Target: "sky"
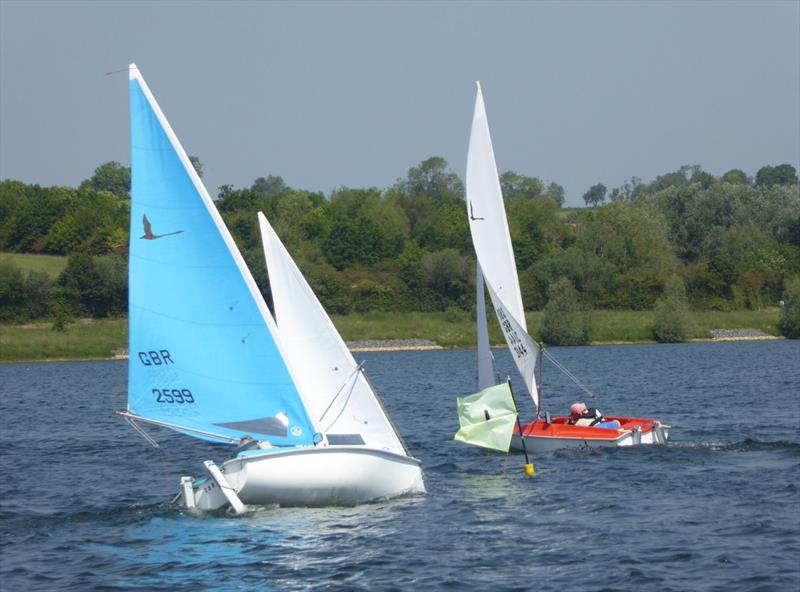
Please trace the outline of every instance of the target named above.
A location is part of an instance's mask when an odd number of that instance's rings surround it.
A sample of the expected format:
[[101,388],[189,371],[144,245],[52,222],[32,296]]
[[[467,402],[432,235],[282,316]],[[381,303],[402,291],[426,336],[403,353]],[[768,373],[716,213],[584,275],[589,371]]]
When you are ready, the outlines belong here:
[[339,187],[389,187],[427,157],[442,156],[463,180],[476,81],[481,80],[498,168],[557,182],[566,189],[567,205],[582,205],[581,196],[596,182],[615,188],[634,175],[646,182],[689,163],[718,176],[735,167],[753,176],[761,166],[788,163],[800,169],[800,1],[612,2],[257,2],[127,1],[101,2],[0,0],[0,178],[40,184],[76,186],[105,161],[130,163],[127,64],[135,61],[187,152],[200,158],[211,195],[223,184],[247,188],[258,176],[281,175],[288,186],[327,193]]

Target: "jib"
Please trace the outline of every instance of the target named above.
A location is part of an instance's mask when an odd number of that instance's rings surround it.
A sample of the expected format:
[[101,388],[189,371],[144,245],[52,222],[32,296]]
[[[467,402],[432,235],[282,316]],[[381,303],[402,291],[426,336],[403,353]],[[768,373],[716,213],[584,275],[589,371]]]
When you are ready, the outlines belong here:
[[156,366],[170,364],[174,364],[174,362],[171,358],[171,353],[167,350],[162,350],[156,351],[153,350],[145,352],[138,352],[138,356],[142,364],[146,366]]

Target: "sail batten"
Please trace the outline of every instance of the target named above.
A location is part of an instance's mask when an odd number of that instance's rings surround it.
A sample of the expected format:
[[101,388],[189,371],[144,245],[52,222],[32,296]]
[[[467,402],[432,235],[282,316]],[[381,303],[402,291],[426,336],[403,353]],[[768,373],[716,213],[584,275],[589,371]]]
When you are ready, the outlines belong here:
[[271,316],[233,240],[208,193],[136,66],[130,65],[130,89],[132,168],[129,286],[129,411],[150,421],[201,438],[219,440],[217,433],[229,441],[248,435],[284,446],[313,446],[317,426],[307,411],[282,353]]

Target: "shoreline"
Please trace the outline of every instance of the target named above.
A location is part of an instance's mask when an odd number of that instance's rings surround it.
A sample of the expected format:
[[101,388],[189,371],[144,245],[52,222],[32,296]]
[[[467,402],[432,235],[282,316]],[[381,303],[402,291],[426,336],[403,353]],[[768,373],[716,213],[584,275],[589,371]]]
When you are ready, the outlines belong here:
[[[356,353],[411,351],[431,351],[438,350],[475,349],[475,347],[466,347],[462,346],[446,347],[427,340],[377,340],[364,342],[347,342],[349,351]],[[37,358],[0,361],[0,365],[5,364],[32,363],[108,361],[124,361],[129,359],[127,352],[120,352],[110,356],[75,357]],[[693,338],[681,343],[714,343],[785,340],[785,336],[758,335],[700,338]],[[659,343],[657,341],[592,341],[585,346],[631,345],[654,345]],[[505,348],[507,344],[491,344],[492,348]]]

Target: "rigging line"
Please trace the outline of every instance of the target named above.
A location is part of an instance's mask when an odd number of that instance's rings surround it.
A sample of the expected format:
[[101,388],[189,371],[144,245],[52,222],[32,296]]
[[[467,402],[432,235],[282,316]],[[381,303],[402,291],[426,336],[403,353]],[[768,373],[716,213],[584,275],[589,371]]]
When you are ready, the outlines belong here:
[[361,373],[371,392],[376,403],[378,404],[385,419],[389,425],[404,451],[405,455],[411,457],[408,446],[389,415],[377,391],[366,373],[362,368]]
[[[325,410],[319,418],[319,422],[321,423],[323,419],[328,412],[332,407],[334,403],[339,396],[347,385],[351,377],[352,377],[360,371],[364,363],[363,360],[358,366],[353,369],[351,373],[347,376],[340,387],[334,395],[329,404]],[[333,425],[331,422],[331,426]]]
[[170,429],[181,432],[186,432],[190,435],[197,434],[210,437],[220,441],[235,444],[239,442],[240,438],[210,432],[187,426],[183,426],[136,415],[126,411],[116,411],[115,414],[127,419],[137,420],[142,422]]
[[598,396],[582,382],[570,371],[551,355],[546,348],[543,352],[545,357],[567,376],[569,378],[582,390],[592,398],[596,398]]
[[357,375],[353,380],[346,399],[341,407],[340,411],[337,415],[330,423],[325,430],[326,432],[331,429],[342,415],[344,411],[347,407],[354,391],[357,380]]
[[125,67],[117,70],[106,72],[105,71],[104,76],[107,76],[123,72],[129,72],[130,68],[131,67],[127,66]]
[[139,426],[134,420],[127,416],[123,416],[126,422],[133,427],[136,432],[141,436],[150,444],[155,448],[160,448],[160,445]]

